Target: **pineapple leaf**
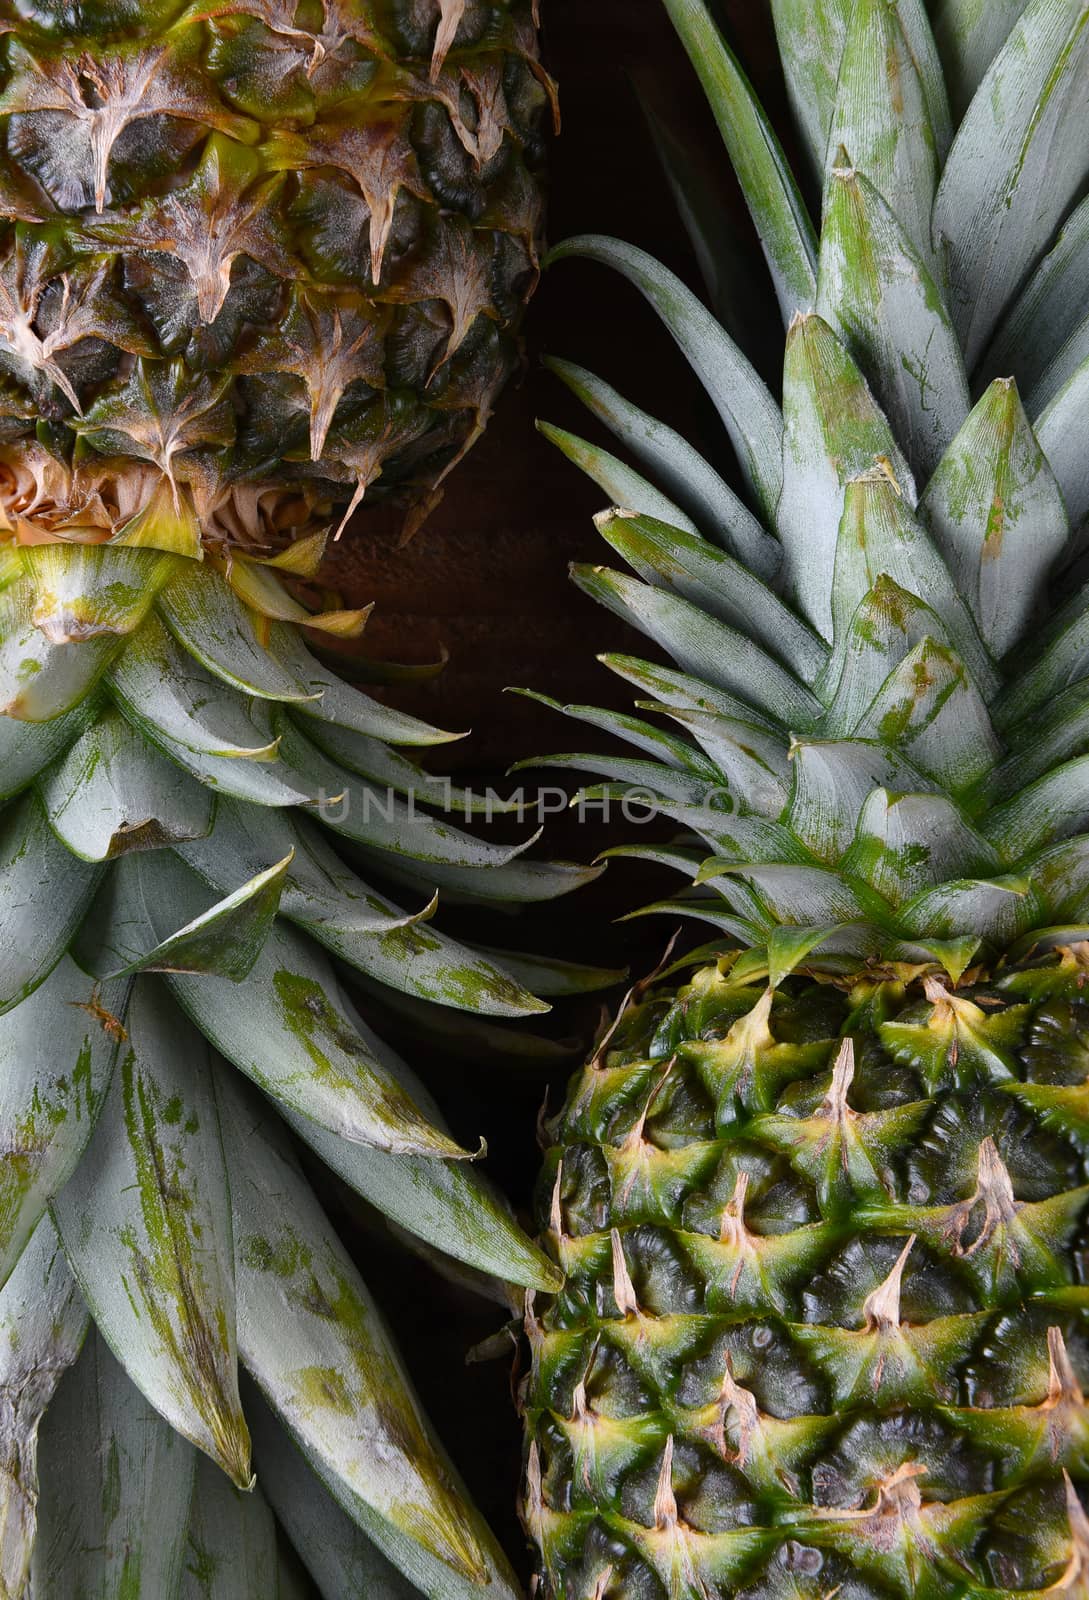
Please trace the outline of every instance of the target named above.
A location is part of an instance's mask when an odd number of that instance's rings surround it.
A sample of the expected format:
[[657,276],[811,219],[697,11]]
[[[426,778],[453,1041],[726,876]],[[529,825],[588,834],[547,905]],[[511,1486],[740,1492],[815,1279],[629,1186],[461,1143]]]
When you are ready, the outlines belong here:
[[778,569],[782,553],[773,539],[729,487],[687,440],[663,423],[637,408],[592,373],[569,363],[553,359],[544,362],[600,420],[641,460],[698,521],[695,528],[614,495],[615,505],[628,506],[677,527],[707,535],[741,561],[756,577],[771,581]]
[[[500,1281],[553,1293],[561,1286],[562,1276],[546,1255],[526,1237],[489,1183],[471,1164],[394,1155],[336,1138],[290,1110],[284,1117],[291,1127],[345,1183],[391,1220],[451,1258],[459,1260]],[[389,1050],[383,1050],[384,1062],[419,1100],[426,1101],[426,1093]]]
[[26,1594],[35,1537],[38,1493],[38,1426],[66,1369],[76,1361],[88,1324],[87,1310],[48,1215],[41,1220],[0,1294],[0,1391],[13,1398],[0,1420],[0,1452],[5,1463],[4,1518],[0,1538],[0,1585],[5,1593],[16,1596]]
[[845,855],[855,835],[856,824],[869,795],[878,788],[901,792],[926,788],[926,782],[907,760],[878,741],[856,740],[795,740],[790,752],[793,782],[787,821],[792,831],[820,859],[835,865]]
[[188,919],[183,926],[158,939],[154,947],[129,960],[121,969],[108,975],[112,979],[148,972],[209,976],[241,983],[251,972],[278,911],[282,891],[292,860],[292,853],[257,875],[205,910],[206,895],[200,878],[175,855],[164,850],[143,855],[131,870],[136,882],[132,891],[149,910],[151,923],[159,930],[172,926],[180,915]]
[[638,718],[607,709],[581,705],[565,705],[542,693],[528,690],[513,690],[518,694],[561,714],[607,732],[678,771],[686,771],[714,782],[716,775],[714,764],[705,758],[690,744]]
[[987,72],[965,116],[951,150],[935,204],[934,235],[948,245],[953,311],[970,371],[981,356],[999,320],[1032,263],[1079,194],[1089,168],[1089,124],[1083,114],[1089,76],[1089,9],[1083,0],[1030,0]]
[[655,700],[639,702],[643,709],[659,710],[659,704],[676,709],[716,714],[731,718],[751,721],[765,732],[772,734],[783,731],[778,722],[746,706],[744,702],[688,675],[626,655],[607,654],[598,658],[609,669],[644,693],[653,695]]
[[[1078,530],[1089,511],[1089,463],[1081,446],[1081,425],[1089,399],[1089,356],[1086,357],[1041,414],[1034,419],[1036,435],[1060,488],[1072,529]],[[1089,23],[1087,23],[1087,57],[1089,57]]]
[[38,725],[21,721],[9,716],[0,717],[0,801],[10,799],[24,788],[58,756],[62,755],[80,735],[95,713],[95,698],[93,694],[66,715]]
[[679,772],[660,763],[591,753],[565,752],[527,759],[516,764],[515,770],[526,768],[557,768],[573,771],[599,774],[613,784],[624,787],[632,804],[637,804],[642,796],[652,808],[661,800],[670,800],[682,805],[697,807],[702,804],[708,791],[708,781],[693,774]]
[[991,696],[998,686],[999,677],[962,594],[931,539],[884,468],[876,468],[846,483],[844,508],[837,549],[832,605],[835,631],[840,635],[851,627],[859,606],[880,577],[886,577],[913,595],[925,595],[929,606],[937,613],[950,640],[985,696]]
[[1033,271],[1021,295],[1001,325],[980,367],[985,375],[996,378],[1015,372],[1029,413],[1037,416],[1049,403],[1089,353],[1086,306],[1089,301],[1089,199],[1078,205],[1063,227],[1052,249]]
[[317,698],[304,700],[296,706],[300,714],[372,737],[407,746],[431,746],[460,740],[465,734],[445,732],[371,698],[327,670],[306,648],[296,629],[274,623],[269,628],[270,647],[282,665]]
[[167,980],[182,1007],[223,1055],[280,1103],[340,1138],[400,1154],[459,1160],[468,1153],[434,1126],[390,1075],[375,1044],[342,991],[328,958],[298,934],[277,922],[244,986],[238,987],[226,980],[174,976]]
[[934,32],[953,100],[953,109],[958,118],[963,116],[994,58],[1009,36],[1029,0],[932,0],[931,10]]
[[551,251],[550,262],[581,256],[615,268],[640,290],[658,312],[714,403],[735,447],[741,467],[764,516],[772,525],[782,486],[782,418],[777,404],[750,363],[698,299],[677,277],[641,250],[604,237],[586,236],[566,241]]
[[30,619],[52,644],[79,643],[103,635],[131,636],[141,627],[159,592],[178,571],[179,559],[162,552],[54,543],[24,548],[21,553],[26,572],[35,593]]
[[1047,908],[1047,913],[1039,919],[1040,925],[1050,922],[1082,920],[1089,891],[1089,839],[1083,836],[1048,847],[1029,858],[1023,869],[1035,891]]
[[771,0],[777,41],[794,118],[803,137],[811,174],[823,188],[826,158],[843,51],[854,0]]
[[[740,863],[712,858],[701,869],[698,881],[710,882],[729,874],[735,875],[757,895],[763,915],[773,924],[789,923],[795,926],[819,925],[828,928],[837,925],[856,922],[864,917],[865,909],[848,883],[837,873],[823,867],[801,865]],[[728,879],[722,890],[727,900],[732,897]]]
[[571,570],[575,581],[582,590],[661,645],[681,668],[775,716],[779,716],[803,730],[813,726],[821,711],[815,697],[759,646],[734,629],[706,615],[688,601],[603,567],[576,566]]
[[178,855],[214,889],[227,894],[233,881],[243,872],[252,877],[266,868],[270,859],[291,856],[279,907],[281,914],[310,928],[318,938],[323,927],[346,936],[356,934],[382,936],[433,915],[434,903],[415,913],[403,912],[362,881],[340,860],[313,822],[276,810],[257,810],[226,798],[219,801],[213,829],[208,836],[178,847]]
[[1025,415],[1014,381],[998,379],[985,393],[945,454],[926,491],[919,511],[944,556],[958,592],[967,599],[987,647],[997,658],[1013,648],[1043,604],[1050,569],[1069,539],[1069,525],[1059,488]]
[[768,925],[735,916],[724,907],[720,899],[677,898],[650,903],[624,915],[619,920],[623,922],[638,920],[644,917],[661,915],[703,922],[718,929],[731,940],[736,940],[743,948],[758,946],[768,933]]
[[1089,741],[1089,682],[1081,680],[1055,696],[1046,710],[1027,718],[1006,732],[1006,741],[1011,754],[995,768],[987,784],[987,793],[997,800],[1009,797],[1050,770],[1079,753]]
[[858,878],[897,906],[940,883],[950,882],[950,875],[958,869],[985,874],[999,868],[999,858],[992,846],[967,823],[958,807],[944,794],[891,794],[888,789],[874,789],[861,808],[853,842],[841,864],[844,874]]
[[692,733],[714,764],[713,785],[721,785],[724,779],[727,788],[736,794],[746,809],[770,818],[779,817],[789,796],[790,772],[787,748],[781,736],[769,735],[753,724],[711,713],[676,709],[668,714]]
[[[376,1596],[378,1600],[418,1600],[419,1591],[404,1579],[308,1469],[302,1453],[284,1432],[255,1384],[246,1377],[243,1386],[247,1416],[251,1421],[260,1481],[282,1527],[323,1594]],[[288,1600],[281,1590],[279,1600]]]
[[890,670],[926,638],[948,644],[946,630],[938,617],[925,603],[883,573],[861,599],[848,627],[839,629],[835,651],[820,689],[830,705],[821,729],[827,737],[851,732],[887,678]]
[[110,676],[109,687],[127,717],[144,734],[162,745],[171,756],[178,745],[191,751],[194,756],[211,758],[222,763],[237,762],[245,776],[239,782],[260,787],[260,776],[253,777],[254,764],[276,764],[277,742],[255,719],[264,714],[257,704],[248,716],[244,701],[179,647],[161,624],[152,620],[119,659]]
[[849,155],[841,150],[829,176],[822,229],[817,310],[839,336],[859,366],[888,417],[920,482],[928,479],[964,421],[971,404],[961,351],[940,291],[928,267],[893,212],[866,176],[849,164]]
[[284,1139],[261,1104],[226,1077],[220,1087],[220,1111],[231,1174],[238,1270],[239,1346],[246,1365],[264,1395],[319,1476],[348,1513],[410,1579],[436,1600],[513,1600],[515,1592],[504,1561],[479,1518],[471,1510],[431,1438],[370,1295],[305,1182]]
[[671,526],[698,537],[699,531],[694,521],[677,505],[651,483],[611,453],[573,433],[545,422],[538,422],[538,431],[568,459],[596,483],[614,505],[654,516]]
[[97,866],[75,860],[49,827],[37,796],[28,796],[5,812],[0,821],[0,949],[5,953],[0,1001],[0,1016],[25,1000],[58,963],[87,911],[101,874]]
[[226,577],[240,600],[266,621],[294,623],[302,627],[310,627],[338,638],[355,639],[363,633],[372,607],[316,613],[311,612],[292,597],[284,587],[277,572],[267,562],[251,560],[234,553],[229,565],[224,568]]
[[75,1170],[89,1141],[106,1096],[124,1033],[125,984],[98,985],[67,956],[63,956],[44,983],[20,1006],[0,1017],[0,1124],[14,1133],[0,1160],[0,1286],[6,1280],[48,1204]]
[[815,314],[795,319],[787,336],[784,378],[783,490],[776,525],[785,551],[785,575],[804,616],[825,638],[831,638],[833,577],[847,482],[883,462],[910,506],[916,501],[914,480],[889,427],[854,360],[828,325]]
[[933,940],[970,936],[991,942],[997,949],[1006,949],[1023,933],[1043,921],[1041,901],[1028,877],[1006,876],[989,880],[949,880],[920,893],[899,909],[896,922],[905,936]]
[[[1029,659],[1016,662],[1020,670],[1009,674],[1007,686],[994,707],[996,724],[1004,730],[1015,729],[1046,704],[1050,709],[1064,690],[1075,688],[1089,673],[1089,594],[1079,591],[1070,604],[1052,618],[1040,637],[1029,641]],[[1018,742],[1018,733],[1010,733],[1011,740]]]
[[262,812],[255,820],[245,807],[221,800],[212,836],[178,852],[210,885],[224,893],[242,872],[259,873],[270,856],[293,853],[278,909],[339,958],[376,980],[428,1000],[504,1016],[527,1016],[549,1008],[476,952],[429,925],[437,907],[437,895],[417,913],[407,913],[361,880],[342,863],[317,827],[305,819],[291,821],[280,812]]
[[769,987],[774,991],[813,953],[850,925],[846,924],[799,926],[792,923],[778,925],[771,930],[767,942],[768,972]]
[[240,693],[282,702],[320,698],[320,691],[304,686],[279,658],[275,647],[278,637],[266,641],[258,634],[255,616],[242,604],[229,584],[219,574],[187,564],[158,596],[157,612],[179,644],[209,672]]
[[139,980],[126,1011],[127,1038],[89,1148],[70,1181],[53,1202],[52,1213],[70,1263],[97,1324],[134,1383],[177,1431],[211,1457],[240,1489],[251,1485],[249,1441],[237,1388],[233,1248],[226,1164],[220,1138],[208,1048],[158,986]]
[[[391,792],[399,793],[420,803],[469,819],[477,815],[489,818],[521,809],[519,800],[505,801],[492,790],[483,795],[453,785],[449,778],[433,776],[412,760],[389,748],[386,741],[316,719],[301,730],[312,743],[335,762]],[[277,726],[286,721],[284,717],[273,717]]]
[[[830,164],[839,164],[838,152],[845,149],[852,165],[868,179],[893,213],[918,257],[926,264],[932,278],[939,283],[942,276],[931,235],[931,212],[937,184],[938,142],[931,118],[932,102],[948,128],[948,115],[940,71],[928,70],[925,81],[919,66],[927,68],[927,58],[913,49],[921,38],[934,48],[920,0],[901,0],[901,7],[884,0],[857,0],[852,9],[843,50],[828,145]],[[910,14],[916,25],[916,39],[909,39],[903,18]]]
[[519,907],[549,901],[572,892],[598,878],[604,869],[560,861],[541,861],[523,858],[488,866],[485,874],[475,867],[469,868],[430,861],[421,869],[414,868],[411,859],[363,848],[358,851],[361,858],[390,879],[427,894],[439,891],[445,904],[494,905],[509,902]]
[[578,996],[614,987],[628,976],[626,969],[607,969],[513,950],[478,947],[479,953],[510,973],[524,987],[531,992],[552,998]]
[[[319,797],[316,814],[324,825],[346,838],[390,854],[410,858],[412,862],[476,869],[506,866],[536,842],[536,834],[520,845],[503,846],[478,838],[417,810],[415,789],[410,789],[407,802],[389,787],[358,778],[345,767],[327,757],[299,728],[284,719],[280,724],[280,747],[288,770],[316,786]],[[345,733],[347,739],[358,737]]]
[[697,849],[679,846],[651,845],[624,845],[611,847],[603,853],[603,858],[612,859],[620,858],[644,861],[670,868],[690,880],[694,880],[704,859],[703,853]]
[[1089,756],[1081,756],[1055,768],[985,816],[981,824],[1005,860],[1012,863],[1020,862],[1026,854],[1085,830],[1089,823]]
[[600,534],[651,585],[674,591],[712,615],[754,637],[757,642],[780,657],[804,682],[811,685],[827,662],[828,652],[824,642],[740,562],[701,539],[669,527],[651,517],[612,512],[596,518]]
[[92,862],[105,861],[132,850],[154,849],[204,836],[211,830],[215,800],[213,792],[183,773],[146,742],[116,711],[110,710],[71,744],[62,759],[39,780],[38,786],[52,829],[75,857]]
[[[734,811],[707,805],[700,807],[686,806],[666,800],[659,803],[658,809],[707,841],[711,848],[734,863],[763,862],[774,864],[789,863],[806,863],[812,858],[784,826],[774,820],[754,815],[739,815]],[[604,784],[600,790],[606,796],[625,792]],[[718,795],[726,798],[732,806],[733,800],[720,788]],[[597,791],[586,791],[592,795]]]
[[953,120],[947,77],[934,34],[932,4],[940,4],[942,0],[897,0],[896,8],[901,28],[921,84],[934,141],[939,168],[945,163],[953,138]]
[[970,791],[993,767],[1000,749],[985,704],[959,658],[946,647],[926,637],[899,662],[851,731],[858,738],[878,739],[897,748],[928,777],[955,795]]
[[784,320],[812,305],[815,291],[816,243],[813,227],[781,146],[736,58],[725,43],[703,0],[665,0],[666,8],[702,82],[764,248]]
[[[137,1571],[149,1594],[175,1594],[182,1570],[197,1453],[159,1414],[132,1383],[98,1331],[92,1327],[74,1366],[65,1376],[43,1420],[39,1438],[40,1484],[38,1511],[38,1541],[34,1561],[35,1583],[44,1578],[60,1592],[74,1595],[123,1594],[130,1573]],[[87,1464],[95,1460],[110,1463],[110,1494],[88,1481]]]
[[179,1600],[269,1600],[269,1596],[278,1597],[278,1563],[276,1530],[273,1514],[260,1487],[255,1486],[247,1493],[240,1492],[203,1456],[197,1462],[188,1533],[188,1543]]
[[121,646],[121,635],[105,633],[91,637],[74,650],[52,640],[33,621],[33,592],[29,584],[22,584],[0,593],[0,716],[32,724],[46,724],[71,714],[76,717]]

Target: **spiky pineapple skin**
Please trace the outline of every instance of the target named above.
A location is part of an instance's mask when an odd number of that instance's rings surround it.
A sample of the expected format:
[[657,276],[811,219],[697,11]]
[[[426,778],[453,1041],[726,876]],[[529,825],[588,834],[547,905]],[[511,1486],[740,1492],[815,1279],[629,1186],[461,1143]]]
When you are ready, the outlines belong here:
[[[0,200],[0,431],[7,442],[38,443],[63,460],[95,452],[157,460],[163,443],[146,435],[162,422],[207,514],[228,482],[316,483],[343,499],[376,483],[424,494],[476,437],[517,357],[517,323],[537,277],[542,141],[551,87],[537,60],[535,13],[528,0],[221,0],[206,7],[73,0],[8,8],[0,50],[0,120],[5,154]],[[167,361],[175,406],[154,387]]]
[[1089,1478],[1089,1428],[1074,1369],[1085,1371],[1089,1101],[1084,1088],[1089,1009],[1084,947],[969,976],[959,989],[912,970],[792,977],[773,992],[745,958],[727,954],[679,989],[664,983],[635,996],[548,1124],[540,1222],[568,1284],[554,1300],[529,1299],[526,1324],[533,1361],[524,1389],[528,1455],[524,1521],[542,1553],[541,1592],[552,1600],[702,1598],[755,1600],[994,1595],[1025,1591],[1086,1592],[1086,1520],[1062,1482]]

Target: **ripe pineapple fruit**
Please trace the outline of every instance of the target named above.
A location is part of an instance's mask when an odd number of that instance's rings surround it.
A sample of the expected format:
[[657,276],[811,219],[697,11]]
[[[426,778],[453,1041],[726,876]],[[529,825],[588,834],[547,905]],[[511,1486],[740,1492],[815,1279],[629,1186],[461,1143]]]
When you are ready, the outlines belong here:
[[326,536],[371,487],[425,499],[479,431],[513,358],[519,312],[536,274],[538,146],[551,89],[537,62],[530,0],[240,0],[191,8],[170,0],[46,0],[4,9],[0,285],[0,1598],[286,1597],[300,1591],[280,1545],[286,1534],[321,1592],[511,1597],[511,1572],[430,1431],[374,1303],[303,1175],[303,1147],[421,1243],[483,1275],[554,1288],[556,1270],[519,1232],[406,1066],[370,1032],[355,1003],[388,992],[403,1006],[517,1019],[544,1009],[522,979],[561,990],[582,979],[559,966],[521,966],[461,945],[431,926],[436,889],[472,900],[529,901],[562,891],[581,876],[480,840],[446,819],[478,803],[430,778],[395,747],[425,747],[449,737],[338,681],[309,650],[300,629],[353,637],[366,613],[307,610],[283,584],[316,576]]
[[[781,61],[807,152],[824,185],[819,236],[771,127],[702,0],[664,0],[707,91],[761,237],[787,330],[781,404],[701,301],[646,254],[606,238],[579,238],[556,252],[609,264],[642,290],[663,318],[721,413],[747,491],[744,502],[689,443],[588,372],[556,364],[637,466],[571,435],[547,430],[620,506],[599,519],[602,536],[635,572],[579,568],[579,586],[651,638],[676,664],[604,658],[674,728],[572,705],[567,714],[614,730],[637,754],[556,757],[603,780],[592,795],[645,794],[684,830],[677,843],[616,849],[681,870],[692,886],[663,907],[716,928],[716,942],[634,991],[547,1128],[541,1216],[565,1289],[527,1300],[525,1523],[539,1550],[538,1593],[552,1600],[877,1600],[1089,1595],[1089,1288],[1089,999],[1086,525],[1089,512],[1089,201],[1089,8],[1082,0],[936,1],[928,14],[917,0],[774,0]],[[703,259],[722,230],[672,160]]]

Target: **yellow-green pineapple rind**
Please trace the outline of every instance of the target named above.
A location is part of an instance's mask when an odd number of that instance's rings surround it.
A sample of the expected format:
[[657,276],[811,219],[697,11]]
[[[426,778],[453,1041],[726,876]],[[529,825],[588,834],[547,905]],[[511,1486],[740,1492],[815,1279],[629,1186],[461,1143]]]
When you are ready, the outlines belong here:
[[534,1363],[524,1393],[530,1452],[524,1519],[546,1562],[546,1594],[769,1596],[953,1596],[1032,1592],[1087,1568],[1086,1526],[1069,1515],[1063,1473],[1083,1482],[1089,1469],[1089,1422],[1077,1373],[1086,1371],[1085,1211],[1089,1198],[1085,948],[999,971],[955,990],[908,972],[877,971],[834,982],[796,976],[772,992],[758,967],[728,954],[677,990],[663,984],[631,1003],[550,1124],[539,1206],[549,1245],[568,1277],[561,1296],[532,1300],[525,1321]]

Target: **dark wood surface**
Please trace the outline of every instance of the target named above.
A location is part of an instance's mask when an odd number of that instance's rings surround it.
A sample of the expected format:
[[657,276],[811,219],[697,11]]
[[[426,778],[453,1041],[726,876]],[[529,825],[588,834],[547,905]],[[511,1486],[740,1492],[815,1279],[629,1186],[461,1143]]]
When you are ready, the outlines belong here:
[[[598,266],[572,262],[549,272],[530,314],[524,379],[503,397],[488,435],[451,479],[441,506],[407,548],[398,547],[399,516],[382,510],[364,515],[332,556],[327,575],[351,603],[377,602],[363,649],[381,657],[422,664],[449,650],[449,667],[440,677],[389,691],[401,705],[450,728],[473,728],[472,738],[447,750],[450,769],[490,781],[521,755],[591,745],[590,734],[546,711],[502,691],[510,684],[528,685],[562,699],[627,705],[632,694],[593,659],[603,649],[650,648],[581,596],[567,580],[567,563],[608,558],[591,522],[604,497],[535,433],[538,415],[605,440],[539,362],[543,352],[576,359],[713,451],[721,448],[717,422],[672,344],[635,292]],[[747,249],[754,249],[750,228],[689,66],[658,0],[543,0],[547,61],[561,85],[565,129],[554,150],[550,235],[555,240],[585,231],[612,233],[652,251],[699,288],[698,272],[651,144],[633,87],[696,131],[721,176],[722,204]],[[350,1209],[336,1215],[355,1236],[361,1266],[390,1317],[426,1404],[473,1492],[523,1574],[529,1576],[525,1546],[513,1511],[520,1471],[520,1431],[511,1400],[509,1364],[464,1366],[466,1351],[501,1325],[503,1313],[419,1266],[407,1271],[403,1252]],[[510,1066],[475,1069],[455,1059],[422,1060],[414,1057],[464,1139],[488,1138],[491,1170],[527,1216],[536,1164],[535,1115],[546,1090],[557,1100],[566,1075]],[[617,926],[613,918],[668,885],[622,868],[593,890],[534,918],[522,941],[559,954],[651,967],[670,929],[658,921]],[[720,9],[763,94],[779,99],[765,1],[720,0]],[[589,860],[607,840],[569,822],[551,824],[546,842],[553,854]]]

